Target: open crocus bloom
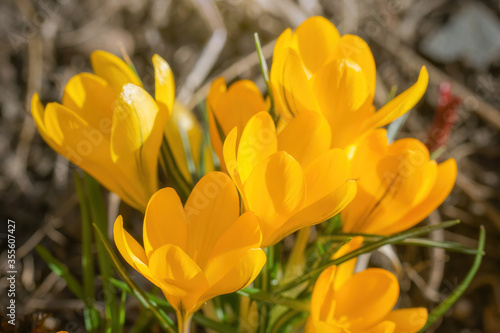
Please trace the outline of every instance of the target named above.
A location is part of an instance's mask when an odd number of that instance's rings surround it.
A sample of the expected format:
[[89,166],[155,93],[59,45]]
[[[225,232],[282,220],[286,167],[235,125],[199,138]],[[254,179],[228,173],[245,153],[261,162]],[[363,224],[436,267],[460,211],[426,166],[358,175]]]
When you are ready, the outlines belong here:
[[336,283],[338,267],[332,266],[322,272],[315,285],[313,292],[311,304],[311,313],[306,328],[306,333],[400,333],[404,332],[411,333],[418,332],[426,323],[428,314],[426,308],[413,308],[393,310],[399,296],[399,285],[396,277],[391,272],[377,268],[370,268],[347,277],[342,283]]
[[[268,106],[257,86],[252,81],[246,80],[237,81],[227,88],[225,80],[222,76],[213,81],[207,99],[207,106],[209,117],[209,127],[212,146],[221,161],[223,161],[223,143],[221,139],[221,134],[225,136],[235,127],[244,128],[249,119],[257,113],[268,109]],[[224,162],[220,164],[225,168]]]
[[227,137],[223,148],[224,158],[228,172],[236,184],[240,192],[246,209],[255,213],[260,219],[263,238],[263,246],[273,245],[289,234],[301,228],[322,222],[340,212],[354,197],[356,190],[356,183],[349,179],[349,165],[345,151],[338,149],[330,149],[328,143],[331,133],[326,121],[318,113],[305,113],[294,119],[277,135],[275,125],[268,112],[260,112],[249,120],[238,141],[238,128],[234,128]]
[[416,83],[376,112],[373,103],[376,79],[376,67],[370,48],[361,38],[353,35],[345,35],[341,37],[333,24],[323,17],[311,17],[305,21],[292,33],[291,29],[285,30],[277,40],[274,50],[270,79],[277,112],[285,119],[293,118],[303,111],[314,111],[323,113],[332,128],[331,147],[344,148],[373,129],[386,125],[411,109],[420,99],[424,93],[428,82],[428,74],[424,66]]
[[[332,266],[324,270],[319,277],[314,287],[311,303],[311,313],[306,326],[306,333],[413,333],[421,329],[426,323],[428,314],[426,308],[414,308],[393,310],[399,296],[399,284],[396,277],[389,271],[377,268],[370,268],[353,275],[357,257],[337,266]],[[361,247],[363,241],[363,237],[354,237],[349,243],[343,246],[334,254],[333,259],[337,259]]]
[[216,296],[237,291],[251,283],[259,273],[266,260],[264,252],[260,249],[262,237],[259,226],[258,218],[251,212],[247,212],[240,216],[238,193],[232,181],[226,174],[219,172],[210,172],[199,181],[191,193],[184,207],[175,191],[170,188],[160,190],[154,194],[148,204],[145,215],[143,233],[144,248],[124,230],[122,216],[117,217],[114,227],[114,237],[117,248],[128,263],[135,269],[160,288],[171,305],[176,309],[180,325],[186,325],[185,321],[206,301]]
[[165,125],[173,103],[173,78],[169,65],[158,55],[153,56],[157,100],[155,101],[143,88],[141,82],[135,73],[124,61],[109,53],[97,50],[90,56],[94,73],[81,73],[71,78],[65,87],[62,104],[51,102],[44,108],[37,93],[32,97],[32,113],[40,134],[53,149],[90,174],[108,189],[117,193],[126,203],[143,212],[151,195],[158,189],[157,170],[158,155]]
[[442,203],[451,191],[455,182],[457,171],[456,160],[451,159],[439,164],[430,159],[429,152],[425,145],[416,139],[410,138],[398,140],[389,145],[385,130],[379,129],[372,132],[356,145],[349,149],[348,154],[351,164],[352,177],[358,181],[358,192],[352,203],[342,212],[343,232],[354,232],[387,235],[406,230],[421,221]]

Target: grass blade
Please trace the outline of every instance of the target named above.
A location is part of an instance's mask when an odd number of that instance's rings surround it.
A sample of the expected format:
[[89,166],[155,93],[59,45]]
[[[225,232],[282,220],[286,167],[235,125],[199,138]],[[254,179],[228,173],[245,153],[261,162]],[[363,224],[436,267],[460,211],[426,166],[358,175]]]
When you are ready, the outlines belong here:
[[40,256],[46,263],[53,272],[60,277],[65,281],[68,287],[73,293],[78,298],[85,302],[85,297],[82,286],[78,281],[69,271],[66,265],[65,265],[54,257],[52,255],[45,247],[41,245],[36,245],[35,249]]
[[258,54],[261,71],[266,84],[268,95],[270,99],[270,113],[273,119],[276,123],[278,119],[276,113],[275,114],[274,100],[271,89],[270,84],[269,73],[267,63],[263,53],[262,48],[258,34],[259,33],[254,33],[255,44],[257,53]]
[[271,303],[275,305],[282,305],[290,309],[296,310],[302,312],[310,312],[309,303],[307,301],[290,298],[279,295],[275,295],[267,292],[261,291],[260,289],[252,288],[247,288],[237,291],[236,293],[245,297],[246,297],[263,302],[267,302]]
[[89,213],[89,209],[81,181],[76,171],[74,177],[75,188],[79,199],[81,215],[82,245],[81,243],[82,255],[81,262],[82,266],[83,284],[83,291],[85,299],[85,303],[84,320],[87,332],[97,332],[99,325],[99,314],[94,305],[95,289],[95,285],[94,280],[95,276],[92,249],[92,236],[91,223]]
[[485,229],[483,225],[480,228],[479,242],[476,255],[472,266],[465,278],[455,290],[442,302],[429,314],[428,320],[425,326],[418,332],[424,332],[439,318],[444,315],[447,310],[452,306],[465,291],[469,285],[476,274],[481,264],[482,258],[484,256],[485,236]]
[[[425,238],[415,238],[408,238],[401,241],[392,243],[392,244],[397,245],[411,245],[425,247],[436,247],[446,249],[444,250],[460,253],[474,255],[477,253],[477,249],[470,248],[458,243],[449,241],[437,241]],[[381,240],[385,236],[362,234],[340,234],[338,235],[334,235],[324,236],[319,239],[325,239],[333,241],[344,241],[346,237],[351,237],[360,236],[364,237],[364,241],[368,243],[372,243]]]
[[[111,263],[102,242],[97,242],[98,260],[101,275],[103,276],[103,287],[106,297],[104,297],[106,318],[107,331],[116,332],[120,330],[118,309],[117,305],[119,304],[113,286],[108,283],[109,278],[113,276],[113,271]],[[95,224],[104,235],[107,235],[107,228],[108,226],[106,213],[100,189],[99,183],[91,176],[84,172],[84,183],[87,191],[90,209],[91,217]]]
[[434,230],[446,228],[453,226],[460,222],[457,220],[453,220],[440,223],[441,224],[427,226],[416,228],[391,236],[382,238],[381,240],[368,244],[337,259],[328,261],[291,282],[279,287],[275,289],[273,293],[277,294],[294,287],[318,275],[325,269],[333,265],[337,265],[359,256],[359,255],[370,252],[387,244],[393,244],[408,238],[417,236],[428,233]]

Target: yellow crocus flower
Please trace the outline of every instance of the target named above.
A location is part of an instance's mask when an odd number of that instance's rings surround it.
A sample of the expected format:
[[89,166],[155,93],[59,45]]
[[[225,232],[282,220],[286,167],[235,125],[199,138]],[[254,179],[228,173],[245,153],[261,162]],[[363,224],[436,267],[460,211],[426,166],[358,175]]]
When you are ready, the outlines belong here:
[[334,25],[324,17],[311,17],[305,21],[292,33],[291,29],[285,30],[277,40],[274,50],[270,79],[277,112],[285,119],[293,118],[303,111],[313,111],[322,113],[328,121],[332,130],[331,147],[344,148],[373,129],[386,125],[408,111],[418,102],[425,92],[428,82],[428,72],[423,66],[416,83],[384,106],[376,112],[373,103],[376,79],[376,69],[374,59],[369,47],[359,36],[345,35],[341,37]]
[[114,239],[120,253],[130,265],[162,290],[167,299],[177,312],[181,332],[190,332],[187,328],[190,316],[206,301],[216,296],[233,292],[245,287],[253,281],[259,273],[266,260],[264,252],[260,249],[262,238],[257,217],[251,212],[247,212],[240,216],[238,192],[229,176],[221,172],[211,172],[202,178],[193,189],[184,207],[175,191],[171,188],[162,189],[154,194],[148,204],[144,220],[143,236],[144,248],[124,229],[122,217],[118,217],[114,226]]
[[[225,80],[222,76],[213,81],[207,99],[207,108],[209,116],[209,127],[212,146],[222,163],[223,161],[223,145],[219,131],[221,130],[225,137],[235,127],[244,128],[249,119],[257,113],[263,111],[267,111],[269,107],[257,86],[252,81],[246,80],[241,80],[237,81],[227,88]],[[225,164],[221,163],[222,168],[225,170]],[[217,127],[217,122],[220,127]]]
[[44,108],[37,93],[32,97],[32,114],[41,136],[53,149],[90,174],[109,190],[118,194],[126,203],[143,212],[151,195],[158,189],[157,170],[158,155],[166,122],[173,105],[174,90],[172,73],[168,64],[158,55],[153,55],[156,101],[144,90],[141,82],[132,69],[122,59],[103,51],[95,51],[91,56],[91,62],[94,73],[80,73],[71,78],[65,88],[61,104],[54,102],[50,103]]
[[223,152],[227,170],[240,192],[246,209],[255,213],[260,219],[263,238],[263,246],[273,245],[286,236],[301,228],[322,222],[340,212],[354,197],[356,190],[356,182],[349,179],[349,165],[345,151],[338,149],[330,149],[328,143],[331,134],[328,126],[322,116],[316,113],[304,113],[290,122],[278,135],[273,121],[268,112],[261,112],[250,118],[239,138],[237,126],[229,133],[224,143]]
[[370,268],[347,277],[342,283],[337,283],[338,266],[331,266],[322,272],[315,285],[312,296],[311,305],[311,313],[306,328],[306,333],[398,333],[402,332],[417,333],[426,323],[428,314],[426,308],[412,308],[392,310],[399,298],[399,284],[397,278],[389,271],[378,268]]
[[358,192],[352,203],[342,212],[343,232],[354,232],[387,235],[399,232],[408,229],[424,219],[443,202],[452,190],[457,174],[457,166],[455,160],[451,159],[439,164],[430,159],[429,152],[425,145],[417,139],[409,138],[397,140],[389,146],[385,129],[378,129],[367,136],[357,144],[348,149],[348,155],[351,162],[351,175],[358,182]]
[[[378,268],[370,268],[355,274],[354,270],[357,258],[355,258],[336,266],[331,266],[323,271],[316,282],[313,291],[311,302],[311,313],[306,326],[306,333],[399,333],[403,332],[410,333],[419,331],[426,323],[428,315],[427,308],[412,308],[393,310],[399,296],[399,284],[397,278],[389,271]],[[363,237],[354,237],[349,243],[343,246],[334,254],[333,259],[337,259],[359,248],[363,242]]]

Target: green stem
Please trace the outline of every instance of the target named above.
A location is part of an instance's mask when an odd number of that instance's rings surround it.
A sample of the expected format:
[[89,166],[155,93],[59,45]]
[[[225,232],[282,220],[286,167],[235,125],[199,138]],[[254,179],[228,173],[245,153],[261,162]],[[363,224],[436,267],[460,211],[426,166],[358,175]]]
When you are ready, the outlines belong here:
[[[98,261],[103,281],[104,299],[106,316],[109,326],[107,326],[107,331],[116,332],[120,330],[119,326],[118,301],[113,287],[108,281],[113,275],[112,265],[101,242],[97,242],[98,256]],[[90,214],[92,219],[103,235],[107,235],[107,228],[108,226],[106,213],[100,189],[99,183],[91,176],[84,171],[84,182],[86,186],[90,208]]]
[[[205,316],[199,312],[195,312],[193,316],[193,321],[200,325],[218,332],[229,333],[236,333],[236,329],[232,327],[222,323],[216,321],[209,318]],[[150,293],[144,292],[144,295],[150,303],[154,306],[158,306],[163,308],[168,312],[173,312],[175,311],[171,305],[164,299],[162,299]],[[122,290],[124,290],[133,295],[135,295],[135,291],[130,288],[130,286],[123,282],[115,279],[111,279],[111,283],[116,287]]]
[[160,164],[167,176],[172,180],[181,199],[184,203],[186,201],[190,192],[191,185],[188,180],[186,180],[179,168],[172,152],[170,148],[169,143],[166,137],[164,135],[160,153]]
[[357,250],[351,252],[337,259],[328,261],[291,282],[275,289],[272,293],[277,294],[292,288],[320,274],[325,269],[333,265],[337,265],[359,256],[360,255],[377,249],[384,245],[396,243],[404,239],[417,236],[428,233],[434,230],[446,228],[453,226],[460,222],[457,220],[453,220],[440,223],[441,224],[427,226],[413,229],[391,236],[385,237],[379,241],[366,245]]
[[92,230],[88,205],[80,178],[75,171],[74,176],[75,188],[79,199],[81,215],[82,242],[81,246],[82,252],[82,256],[81,261],[83,277],[83,289],[85,297],[85,309],[84,313],[86,330],[90,332],[96,332],[99,327],[99,315],[94,306],[95,288],[94,280],[95,276],[92,249]]
[[[408,238],[392,244],[399,245],[410,245],[426,247],[437,247],[442,248],[448,251],[473,255],[477,254],[477,249],[469,248],[462,245],[458,243],[449,241],[437,241],[429,239],[423,238],[418,238]],[[345,240],[345,237],[349,237],[362,236],[366,243],[372,243],[380,240],[384,238],[384,236],[361,234],[342,234],[338,235],[325,236],[319,238],[321,240],[341,241]]]
[[261,71],[266,84],[267,89],[270,100],[270,108],[269,112],[274,120],[275,124],[278,122],[278,117],[275,111],[275,105],[270,83],[268,68],[265,57],[263,53],[262,48],[258,34],[259,33],[254,33],[254,36],[256,49],[259,59]]
[[428,320],[426,324],[419,332],[424,332],[454,304],[458,299],[465,291],[471,282],[473,278],[476,274],[480,266],[484,255],[485,237],[485,229],[483,225],[480,228],[479,242],[475,259],[473,265],[468,273],[464,279],[458,287],[441,303],[429,314]]
[[178,333],[188,333],[190,332],[190,328],[192,316],[192,314],[185,314],[187,313],[181,311],[177,311],[176,314],[177,314],[178,322]]

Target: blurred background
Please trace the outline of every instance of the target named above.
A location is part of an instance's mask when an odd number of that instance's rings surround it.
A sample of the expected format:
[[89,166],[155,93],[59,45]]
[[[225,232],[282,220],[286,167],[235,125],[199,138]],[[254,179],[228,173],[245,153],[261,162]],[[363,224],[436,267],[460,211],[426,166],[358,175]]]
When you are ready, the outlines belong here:
[[[123,49],[130,55],[148,91],[153,92],[154,79],[151,57],[156,52],[167,60],[174,70],[178,100],[193,109],[202,102],[212,79],[223,74],[228,82],[243,78],[254,80],[264,92],[265,85],[260,73],[253,34],[258,33],[270,66],[274,41],[285,28],[297,26],[310,15],[322,15],[331,20],[342,34],[358,34],[370,44],[377,66],[377,90],[375,98],[377,106],[382,106],[394,85],[400,93],[416,80],[420,66],[426,65],[431,76],[426,96],[411,113],[398,137],[412,136],[427,142],[432,120],[449,84],[457,101],[456,123],[440,159],[453,157],[458,161],[459,173],[454,190],[446,202],[423,223],[433,223],[456,218],[462,221],[461,225],[431,234],[432,239],[454,241],[476,248],[479,225],[485,225],[487,233],[486,253],[480,271],[464,295],[431,331],[442,332],[500,332],[500,153],[500,0],[471,1],[442,0],[428,1],[404,0],[183,0],[1,0],[0,8],[0,213],[2,228],[0,241],[4,244],[7,219],[16,220],[18,280],[17,285],[17,315],[25,321],[17,332],[28,332],[38,324],[40,332],[52,332],[56,328],[83,333],[82,305],[65,287],[65,283],[52,272],[33,250],[36,244],[43,244],[76,275],[80,278],[80,215],[73,183],[73,165],[50,149],[37,133],[30,111],[29,101],[34,92],[39,92],[43,102],[60,101],[64,86],[71,76],[90,69],[89,55],[93,50],[102,49],[120,55]],[[407,246],[396,248],[401,261],[401,306],[435,307],[459,285],[472,264],[472,256]],[[6,272],[6,247],[0,247],[0,272]],[[372,262],[378,265],[388,265],[388,258],[376,253]],[[14,332],[11,327],[2,318],[1,332]],[[7,290],[7,281],[0,279],[0,290]],[[3,292],[0,296],[2,311],[7,300]],[[132,309],[139,307],[132,299],[126,306]]]

